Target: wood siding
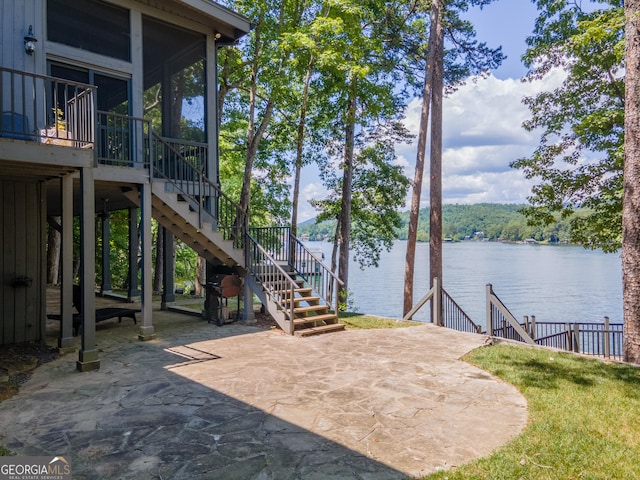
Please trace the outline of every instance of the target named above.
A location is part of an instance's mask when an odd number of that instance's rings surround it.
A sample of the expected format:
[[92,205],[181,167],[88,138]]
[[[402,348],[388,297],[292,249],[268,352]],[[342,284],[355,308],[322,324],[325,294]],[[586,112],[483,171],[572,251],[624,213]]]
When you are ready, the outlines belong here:
[[[44,47],[45,43],[45,30],[44,19],[46,2],[42,0],[0,0],[0,65],[9,68],[35,73],[44,73],[45,65]],[[24,46],[24,36],[28,33],[29,25],[33,25],[33,34],[38,40],[34,55],[30,56],[25,53]]]
[[[42,200],[42,183],[32,182],[0,181],[0,273],[1,277],[0,292],[0,344],[7,344],[41,340],[44,336],[46,313],[46,293],[43,278],[44,218]],[[28,285],[16,281],[21,277],[29,282]]]

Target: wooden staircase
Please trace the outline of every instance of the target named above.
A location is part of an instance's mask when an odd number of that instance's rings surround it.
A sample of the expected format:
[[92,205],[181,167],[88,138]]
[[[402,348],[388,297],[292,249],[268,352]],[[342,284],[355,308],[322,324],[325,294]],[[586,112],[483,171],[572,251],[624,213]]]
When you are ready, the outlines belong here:
[[[244,272],[244,279],[285,333],[301,336],[307,336],[343,330],[345,326],[339,323],[336,313],[330,311],[330,306],[314,293],[313,289],[305,284],[304,280],[295,279],[295,274],[284,270],[260,247],[264,254],[259,260],[260,267],[252,270],[252,265],[246,265],[247,259],[245,250],[248,246],[226,238],[223,230],[217,228],[215,218],[208,211],[204,211],[196,200],[188,195],[176,192],[170,180],[162,180],[154,179],[151,185],[152,196],[152,215],[161,225],[203,257],[210,261],[215,259],[230,267],[235,267]],[[124,193],[135,205],[140,205],[139,192],[133,190]],[[265,275],[262,269],[265,263],[273,262],[270,273]],[[279,270],[274,274],[273,268]]]
[[294,306],[292,314],[294,330],[294,335],[302,337],[344,330],[346,325],[340,323],[337,314],[329,311],[329,305],[321,303],[320,297],[313,295],[313,288],[304,286],[304,281],[300,280],[295,280],[299,287],[294,289],[295,295],[293,300]]
[[[244,268],[244,254],[242,249],[234,248],[234,242],[224,238],[223,232],[215,228],[213,218],[209,214],[201,215],[188,197],[168,190],[166,181],[154,180],[152,184],[152,216],[165,228],[204,258],[210,261],[216,259],[228,266],[239,266]],[[139,204],[139,197],[137,192],[133,191],[124,194],[134,203]]]

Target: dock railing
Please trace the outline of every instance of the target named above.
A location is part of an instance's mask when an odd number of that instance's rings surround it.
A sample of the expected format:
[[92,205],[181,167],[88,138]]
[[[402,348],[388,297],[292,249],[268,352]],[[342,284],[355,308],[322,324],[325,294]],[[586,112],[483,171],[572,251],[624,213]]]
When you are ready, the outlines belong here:
[[429,291],[403,318],[405,320],[411,320],[414,316],[427,302],[431,301],[431,322],[437,325],[461,331],[476,333],[481,333],[481,327],[474,322],[443,288],[440,279],[436,277],[433,282],[433,286]]
[[603,323],[587,322],[543,322],[537,321],[535,316],[525,316],[522,323],[518,322],[495,294],[490,283],[487,287],[487,334],[497,338],[503,338],[582,354],[615,359],[622,359],[624,351],[623,340],[623,323],[611,323],[609,317],[604,317]]

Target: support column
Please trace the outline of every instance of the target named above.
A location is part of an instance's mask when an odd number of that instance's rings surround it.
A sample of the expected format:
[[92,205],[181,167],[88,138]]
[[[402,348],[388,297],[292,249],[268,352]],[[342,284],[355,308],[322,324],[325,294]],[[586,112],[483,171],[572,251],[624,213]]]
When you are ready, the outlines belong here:
[[242,320],[246,323],[256,323],[255,313],[254,312],[253,293],[245,277],[243,284],[243,304],[244,306],[242,314]]
[[62,212],[61,219],[61,278],[61,313],[60,335],[58,339],[58,346],[61,351],[66,353],[74,350],[73,325],[73,219],[73,176],[69,174],[60,178]]
[[77,364],[77,370],[84,371],[99,369],[100,363],[96,346],[95,319],[95,218],[94,181],[93,167],[82,167],[80,174],[80,189],[81,197],[80,230],[81,237],[80,248],[81,258],[80,281],[81,288],[83,321],[81,347]]
[[138,329],[138,338],[143,341],[155,338],[154,328],[152,320],[152,292],[153,288],[152,277],[152,242],[151,219],[152,215],[151,200],[151,183],[146,183],[141,186],[140,196],[141,202],[141,228],[142,262],[142,273],[141,324]]
[[215,270],[216,266],[211,263],[212,262],[206,261],[206,270],[205,274],[206,278],[205,296],[203,316],[208,323],[214,322],[219,326],[223,325],[223,322],[220,316],[220,303],[221,299],[217,296],[213,295],[210,285],[214,283],[215,275],[216,275]]
[[174,238],[172,233],[163,227],[164,260],[163,263],[163,290],[161,302],[161,310],[167,310],[169,304],[175,303],[174,267],[174,257],[173,253],[174,247]]
[[112,292],[112,280],[110,264],[110,215],[106,210],[100,215],[101,223],[102,245],[101,267],[102,269],[102,275],[101,294],[104,295]]
[[140,296],[140,293],[138,285],[138,257],[139,245],[138,224],[137,222],[139,209],[134,207],[129,209],[129,216],[128,220],[129,226],[129,261],[128,284],[128,300],[131,302],[138,300]]

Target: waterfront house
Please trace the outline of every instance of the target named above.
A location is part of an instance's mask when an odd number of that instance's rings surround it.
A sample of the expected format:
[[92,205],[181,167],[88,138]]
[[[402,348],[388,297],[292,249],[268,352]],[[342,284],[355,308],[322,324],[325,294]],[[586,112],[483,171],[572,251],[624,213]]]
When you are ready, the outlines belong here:
[[[151,218],[155,218],[166,230],[166,245],[176,236],[208,260],[208,285],[205,315],[216,315],[218,298],[214,282],[220,272],[233,272],[244,278],[244,319],[252,317],[254,292],[287,333],[294,333],[295,323],[315,327],[324,321],[304,321],[318,312],[308,307],[303,313],[297,283],[282,267],[283,261],[295,269],[294,253],[301,259],[306,253],[295,251],[296,240],[283,236],[287,257],[275,260],[259,242],[269,238],[273,248],[274,231],[248,233],[249,218],[220,189],[218,170],[216,61],[218,49],[234,43],[250,31],[250,20],[209,0],[4,0],[0,4],[2,27],[0,31],[0,240],[0,345],[43,340],[46,326],[46,225],[61,231],[61,299],[59,348],[74,349],[73,325],[80,302],[82,322],[78,370],[100,368],[96,342],[96,290],[108,295],[111,289],[109,255],[110,211],[129,211],[129,267],[127,300],[141,301],[137,336],[142,340],[155,337],[151,304]],[[180,87],[187,77],[192,80],[191,93],[202,102],[197,112],[184,113]],[[166,256],[162,306],[170,306],[173,300],[172,256]],[[186,136],[184,125],[189,123],[201,125],[197,140]],[[76,276],[73,263],[73,241],[80,243],[80,266]],[[146,99],[150,95],[158,100],[151,122]],[[80,233],[74,235],[74,217],[79,219]],[[102,249],[96,252],[97,231]],[[100,272],[101,285],[96,285],[96,271]],[[74,289],[80,297],[74,302]]]

